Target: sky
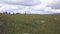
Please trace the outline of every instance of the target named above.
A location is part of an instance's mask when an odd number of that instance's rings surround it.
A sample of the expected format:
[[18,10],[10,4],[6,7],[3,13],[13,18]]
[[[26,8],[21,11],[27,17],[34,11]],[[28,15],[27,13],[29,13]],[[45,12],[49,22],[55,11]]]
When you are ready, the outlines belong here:
[[24,14],[26,12],[28,14],[47,14],[60,13],[60,0],[0,0],[0,12],[6,12],[10,13],[8,12],[13,13],[19,13]]

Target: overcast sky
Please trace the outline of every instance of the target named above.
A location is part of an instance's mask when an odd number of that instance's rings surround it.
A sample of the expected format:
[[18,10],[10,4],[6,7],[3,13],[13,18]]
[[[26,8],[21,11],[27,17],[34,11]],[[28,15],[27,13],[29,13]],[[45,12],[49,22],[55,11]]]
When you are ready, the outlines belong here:
[[7,12],[5,11],[13,13],[14,12],[15,13],[19,12],[20,13],[25,13],[25,12],[29,14],[49,14],[56,13],[60,13],[60,0],[0,0],[0,12]]

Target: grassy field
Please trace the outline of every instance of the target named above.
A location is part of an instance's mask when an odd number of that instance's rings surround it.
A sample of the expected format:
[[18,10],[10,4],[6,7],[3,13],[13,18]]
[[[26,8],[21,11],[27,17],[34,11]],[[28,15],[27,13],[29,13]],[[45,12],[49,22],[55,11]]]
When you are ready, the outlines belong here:
[[58,15],[25,15],[21,14],[13,15],[2,15],[4,14],[0,15],[0,34],[60,34],[60,16]]

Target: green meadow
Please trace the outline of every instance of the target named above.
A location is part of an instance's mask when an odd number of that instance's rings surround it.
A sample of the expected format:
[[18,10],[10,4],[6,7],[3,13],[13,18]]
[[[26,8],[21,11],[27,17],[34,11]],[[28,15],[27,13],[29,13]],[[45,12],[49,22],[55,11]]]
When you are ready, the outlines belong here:
[[21,14],[11,15],[5,14],[1,14],[0,17],[0,34],[60,34],[60,15],[36,15],[38,14],[34,15],[31,14],[27,15]]

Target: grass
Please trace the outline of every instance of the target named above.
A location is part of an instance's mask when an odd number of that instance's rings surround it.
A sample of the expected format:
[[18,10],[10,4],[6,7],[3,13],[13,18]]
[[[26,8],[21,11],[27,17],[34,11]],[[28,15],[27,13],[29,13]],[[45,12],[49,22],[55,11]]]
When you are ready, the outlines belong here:
[[0,14],[0,34],[60,34],[60,16],[58,15],[25,15],[21,14],[13,15],[6,15],[2,14],[1,16]]

